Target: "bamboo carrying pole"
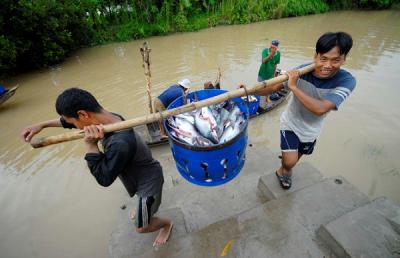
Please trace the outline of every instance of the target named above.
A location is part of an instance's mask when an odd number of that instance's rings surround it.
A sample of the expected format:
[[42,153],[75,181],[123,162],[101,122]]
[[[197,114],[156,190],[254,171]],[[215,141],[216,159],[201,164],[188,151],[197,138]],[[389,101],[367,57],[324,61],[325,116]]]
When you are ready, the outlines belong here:
[[[214,97],[199,101],[190,103],[176,108],[155,113],[132,119],[111,124],[104,125],[104,132],[106,133],[130,128],[162,120],[172,116],[191,111],[207,106],[218,103],[223,102],[236,97],[245,96],[248,94],[253,94],[257,91],[265,89],[277,84],[282,83],[288,80],[288,76],[285,74],[256,84],[250,88],[239,88]],[[32,147],[37,148],[68,141],[79,139],[84,137],[84,130],[80,130],[44,138],[34,139],[31,142]],[[301,76],[315,69],[315,64],[311,64],[298,70]]]
[[144,72],[145,74],[147,85],[147,90],[149,109],[150,113],[153,113],[152,99],[151,90],[151,83],[150,78],[151,80],[150,63],[150,54],[149,54],[151,50],[148,46],[148,42],[144,42],[142,48],[140,48],[141,56],[142,54]]

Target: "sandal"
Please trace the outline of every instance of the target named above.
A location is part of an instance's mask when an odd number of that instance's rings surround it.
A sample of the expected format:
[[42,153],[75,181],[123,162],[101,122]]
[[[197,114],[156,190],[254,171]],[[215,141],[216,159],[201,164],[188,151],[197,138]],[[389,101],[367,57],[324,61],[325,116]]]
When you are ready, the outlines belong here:
[[284,173],[281,177],[277,172],[276,170],[276,175],[279,181],[282,188],[287,190],[288,188],[289,190],[292,184],[291,175],[288,173]]

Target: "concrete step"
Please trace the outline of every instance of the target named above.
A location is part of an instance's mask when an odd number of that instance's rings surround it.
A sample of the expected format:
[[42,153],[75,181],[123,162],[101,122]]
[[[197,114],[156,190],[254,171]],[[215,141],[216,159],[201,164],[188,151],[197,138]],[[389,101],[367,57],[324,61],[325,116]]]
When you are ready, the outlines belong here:
[[358,208],[326,224],[321,226],[317,233],[320,239],[339,257],[400,257],[400,205],[391,200],[386,198],[379,198],[368,204]]
[[323,175],[314,167],[310,164],[306,162],[304,163],[300,163],[293,168],[292,181],[292,186],[289,190],[285,190],[281,187],[278,179],[274,171],[267,175],[260,177],[258,184],[258,188],[267,200],[272,200],[277,199],[309,186],[310,186],[323,180]]
[[[117,258],[128,257],[139,257],[145,252],[152,251],[153,247],[152,245],[158,233],[158,232],[143,234],[136,233],[134,224],[130,217],[131,210],[137,208],[132,206],[131,202],[126,209],[120,211],[119,218],[120,223],[118,225],[111,235],[109,243],[109,257]],[[173,218],[174,222],[174,225],[170,239],[172,241],[187,234],[188,233],[183,215],[183,214],[179,208],[175,208],[167,210],[160,211],[157,216],[164,217]]]
[[[226,257],[332,257],[333,255],[316,237],[315,232],[321,225],[329,222],[356,208],[369,203],[368,197],[342,178],[337,178],[330,178],[281,198],[267,202],[259,206],[208,226],[205,228],[182,237],[171,241],[156,252],[152,251],[144,253],[142,257],[220,257],[225,247],[227,253]],[[231,243],[230,249],[226,246]]]

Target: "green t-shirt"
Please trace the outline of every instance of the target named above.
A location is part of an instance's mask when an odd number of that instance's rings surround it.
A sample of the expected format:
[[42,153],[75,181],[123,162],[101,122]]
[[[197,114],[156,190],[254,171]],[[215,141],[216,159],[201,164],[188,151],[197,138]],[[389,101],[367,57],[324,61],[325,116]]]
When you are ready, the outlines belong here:
[[[262,63],[259,70],[258,76],[262,78],[263,80],[267,80],[274,77],[274,66],[280,63],[280,52],[278,51],[276,51],[275,55],[265,63]],[[262,59],[263,59],[268,56],[269,52],[269,48],[265,48],[262,53]]]

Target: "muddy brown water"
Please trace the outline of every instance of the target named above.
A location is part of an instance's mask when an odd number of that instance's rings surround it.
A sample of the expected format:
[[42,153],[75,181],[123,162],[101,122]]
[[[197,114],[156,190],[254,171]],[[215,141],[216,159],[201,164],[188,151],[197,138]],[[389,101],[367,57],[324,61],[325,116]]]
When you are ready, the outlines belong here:
[[[314,155],[305,159],[318,168],[327,177],[340,174],[372,198],[384,195],[400,201],[400,161],[399,156],[400,132],[400,86],[400,11],[376,11],[366,12],[348,11],[270,21],[247,25],[223,26],[191,33],[185,33],[147,39],[151,47],[153,95],[161,92],[165,87],[183,78],[189,78],[193,83],[193,89],[200,89],[204,81],[217,78],[217,66],[222,70],[222,87],[233,90],[238,83],[243,82],[250,85],[256,82],[261,52],[272,38],[280,38],[282,55],[280,67],[285,70],[312,59],[316,40],[324,31],[347,31],[353,36],[354,45],[344,68],[352,72],[357,79],[357,89],[337,112],[332,112],[328,117]],[[28,124],[57,117],[53,106],[57,95],[63,90],[72,86],[79,86],[92,92],[107,109],[133,118],[147,113],[147,100],[145,92],[145,82],[139,49],[143,40],[124,43],[117,43],[80,50],[62,64],[43,70],[20,75],[3,82],[7,85],[19,84],[20,88],[13,98],[0,107],[0,257],[107,257],[108,239],[116,220],[118,210],[127,194],[118,180],[109,189],[98,186],[88,171],[82,157],[85,152],[83,144],[79,141],[33,150],[19,139],[19,131]],[[284,107],[282,106],[272,112],[252,120],[249,133],[252,142],[264,144],[274,151],[279,152],[279,117]],[[63,129],[47,129],[45,135],[62,133]]]

